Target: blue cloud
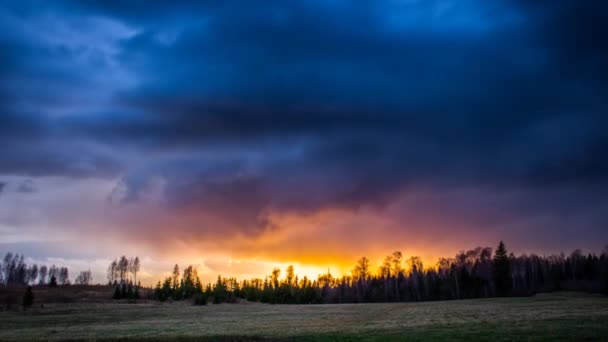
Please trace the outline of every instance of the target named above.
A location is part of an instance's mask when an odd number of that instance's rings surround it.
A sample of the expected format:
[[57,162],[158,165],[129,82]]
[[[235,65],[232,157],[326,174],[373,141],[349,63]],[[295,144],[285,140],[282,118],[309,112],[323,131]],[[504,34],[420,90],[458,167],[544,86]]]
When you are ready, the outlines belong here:
[[[357,1],[247,2],[131,2],[118,6],[113,2],[32,1],[8,2],[0,7],[0,75],[4,81],[0,86],[0,174],[50,175],[123,178],[133,200],[150,177],[164,176],[168,183],[165,195],[177,207],[204,203],[213,209],[247,201],[252,217],[268,206],[293,209],[385,203],[411,184],[490,186],[499,189],[519,187],[550,188],[575,184],[584,187],[605,186],[608,180],[608,165],[601,156],[608,145],[605,93],[608,85],[605,3],[600,1],[439,1]],[[209,170],[221,169],[227,178],[209,181]]]

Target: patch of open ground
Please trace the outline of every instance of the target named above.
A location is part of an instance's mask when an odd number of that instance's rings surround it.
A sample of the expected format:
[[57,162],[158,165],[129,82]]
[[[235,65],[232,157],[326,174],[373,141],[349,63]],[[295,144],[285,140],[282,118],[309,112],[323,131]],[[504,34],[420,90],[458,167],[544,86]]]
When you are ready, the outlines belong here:
[[242,340],[253,339],[286,340],[446,340],[591,340],[608,340],[608,297],[573,293],[554,293],[525,298],[505,298],[413,303],[309,305],[271,305],[254,303],[193,306],[186,302],[162,303],[151,302],[139,304],[113,303],[54,303],[24,311],[0,312],[0,340],[67,340],[72,339],[107,340]]

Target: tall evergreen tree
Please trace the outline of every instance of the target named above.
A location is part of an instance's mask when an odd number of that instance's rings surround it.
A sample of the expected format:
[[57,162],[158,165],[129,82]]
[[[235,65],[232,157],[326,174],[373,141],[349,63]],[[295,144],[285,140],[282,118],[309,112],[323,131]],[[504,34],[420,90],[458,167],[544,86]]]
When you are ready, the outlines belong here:
[[512,287],[512,282],[509,258],[506,247],[503,241],[501,241],[498,246],[497,250],[496,250],[493,262],[494,272],[494,278],[496,293],[499,296],[506,296],[510,294]]

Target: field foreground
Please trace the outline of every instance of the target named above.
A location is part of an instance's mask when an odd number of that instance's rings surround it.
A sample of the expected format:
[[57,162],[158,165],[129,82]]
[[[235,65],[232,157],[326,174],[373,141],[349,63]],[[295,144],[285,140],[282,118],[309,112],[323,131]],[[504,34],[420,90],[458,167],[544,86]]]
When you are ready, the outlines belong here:
[[193,306],[185,302],[158,304],[89,303],[49,304],[42,308],[34,308],[27,311],[0,312],[0,340],[63,340],[67,339],[104,340],[140,340],[247,340],[251,339],[288,340],[446,340],[608,340],[608,297],[569,293],[554,293],[525,298],[486,299],[413,303],[317,305],[270,305],[254,303]]

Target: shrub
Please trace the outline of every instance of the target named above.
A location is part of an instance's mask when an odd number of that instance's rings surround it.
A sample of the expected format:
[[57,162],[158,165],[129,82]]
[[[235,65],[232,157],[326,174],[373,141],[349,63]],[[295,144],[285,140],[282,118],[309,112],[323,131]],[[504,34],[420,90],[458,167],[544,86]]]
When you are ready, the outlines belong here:
[[207,300],[206,296],[199,294],[194,297],[194,305],[205,305],[207,304]]

